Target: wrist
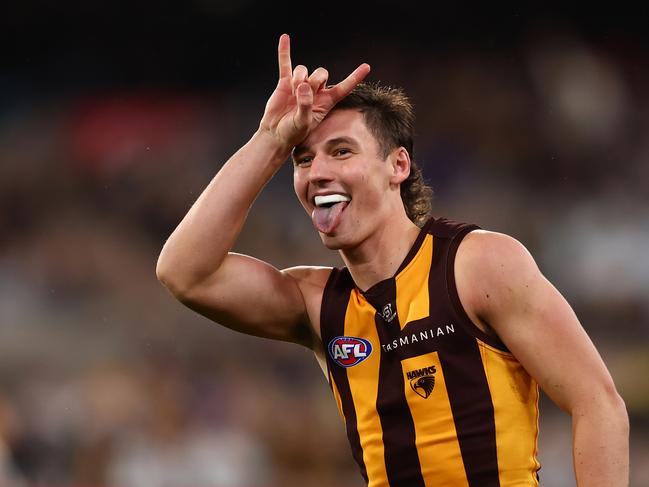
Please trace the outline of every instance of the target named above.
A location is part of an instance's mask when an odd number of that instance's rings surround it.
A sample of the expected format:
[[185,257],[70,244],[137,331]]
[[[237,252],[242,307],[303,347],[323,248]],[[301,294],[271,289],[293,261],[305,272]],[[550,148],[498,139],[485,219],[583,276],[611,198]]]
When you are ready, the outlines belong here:
[[261,127],[252,135],[251,143],[258,145],[264,152],[270,156],[271,160],[280,165],[282,164],[290,157],[293,146],[288,145],[278,140],[271,132]]

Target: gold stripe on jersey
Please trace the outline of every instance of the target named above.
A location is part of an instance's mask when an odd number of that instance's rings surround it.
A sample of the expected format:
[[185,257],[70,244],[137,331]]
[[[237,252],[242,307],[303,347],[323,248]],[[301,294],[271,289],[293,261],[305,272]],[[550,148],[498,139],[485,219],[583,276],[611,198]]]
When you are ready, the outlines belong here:
[[403,374],[433,366],[435,367],[434,398],[423,398],[413,390],[408,380],[404,380],[405,396],[414,421],[416,438],[415,442],[419,457],[423,477],[426,487],[448,486],[459,487],[469,487],[465,473],[461,453],[440,360],[437,351],[407,359],[401,362]]
[[498,459],[500,482],[503,486],[514,485],[539,486],[535,473],[541,467],[536,458],[538,430],[538,386],[511,353],[501,351],[478,340],[484,368],[491,393],[494,410],[497,448],[499,452]]
[[432,262],[433,244],[433,237],[429,234],[425,238],[419,250],[415,256],[395,278],[396,284],[396,293],[397,299],[396,303],[397,313],[399,317],[401,329],[405,327],[407,323],[417,320],[425,318],[429,315],[429,293],[428,278]]
[[366,359],[357,365],[346,369],[354,407],[357,419],[357,428],[363,453],[363,458],[370,481],[369,487],[388,485],[384,454],[383,434],[379,415],[376,408],[380,360],[381,356],[379,338],[374,323],[375,308],[369,304],[358,290],[354,289],[350,295],[350,300],[345,317],[344,332],[345,336],[363,337],[372,343],[373,351]]

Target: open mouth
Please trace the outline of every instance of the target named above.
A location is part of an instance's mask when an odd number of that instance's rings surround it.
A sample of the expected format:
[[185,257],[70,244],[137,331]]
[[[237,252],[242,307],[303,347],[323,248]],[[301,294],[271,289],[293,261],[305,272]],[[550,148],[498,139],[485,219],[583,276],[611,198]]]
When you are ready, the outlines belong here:
[[341,214],[351,201],[350,197],[344,194],[331,194],[315,196],[314,201],[315,207],[312,213],[312,220],[313,224],[318,231],[327,234],[333,232],[341,221]]
[[343,202],[347,202],[351,200],[351,198],[345,195],[341,194],[331,194],[329,195],[315,196],[314,201],[316,207],[321,207],[330,208],[337,203]]

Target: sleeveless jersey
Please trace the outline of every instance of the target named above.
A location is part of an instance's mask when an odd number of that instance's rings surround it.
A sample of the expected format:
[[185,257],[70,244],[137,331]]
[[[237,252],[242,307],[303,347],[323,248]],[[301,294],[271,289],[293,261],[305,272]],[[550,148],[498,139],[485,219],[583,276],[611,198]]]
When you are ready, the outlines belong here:
[[478,227],[442,219],[431,219],[425,225],[394,277],[380,282],[363,292],[356,287],[347,268],[333,269],[324,291],[321,312],[321,334],[326,350],[329,381],[339,410],[344,420],[353,455],[369,487],[479,487],[538,486],[537,438],[538,434],[538,386],[498,338],[483,332],[473,324],[461,304],[455,284],[454,261],[459,244],[465,235]]

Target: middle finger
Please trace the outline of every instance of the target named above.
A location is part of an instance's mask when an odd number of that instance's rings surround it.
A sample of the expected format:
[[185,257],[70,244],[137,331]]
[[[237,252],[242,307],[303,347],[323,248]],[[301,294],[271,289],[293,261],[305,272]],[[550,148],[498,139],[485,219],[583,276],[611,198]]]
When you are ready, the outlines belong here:
[[293,72],[292,83],[292,92],[295,93],[298,85],[307,80],[308,72],[307,68],[303,65],[299,65],[295,67]]

